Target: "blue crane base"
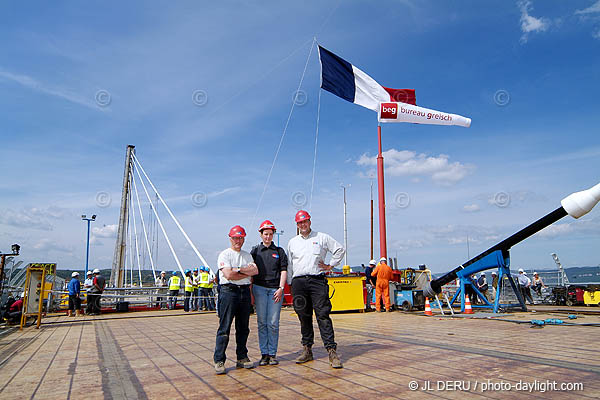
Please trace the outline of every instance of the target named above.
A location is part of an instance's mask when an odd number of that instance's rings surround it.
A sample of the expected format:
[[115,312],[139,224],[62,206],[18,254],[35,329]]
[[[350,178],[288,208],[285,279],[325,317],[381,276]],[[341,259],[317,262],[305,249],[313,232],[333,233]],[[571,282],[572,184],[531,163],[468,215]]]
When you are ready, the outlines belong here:
[[[493,252],[462,269],[456,272],[457,277],[460,281],[460,287],[451,300],[450,305],[452,306],[459,295],[461,300],[461,312],[465,312],[465,289],[468,284],[472,288],[472,292],[485,304],[472,306],[473,308],[492,309],[494,313],[498,313],[499,308],[520,308],[524,311],[527,311],[525,302],[510,272],[510,256],[508,250],[497,250]],[[493,304],[483,295],[474,283],[471,276],[485,270],[492,270],[497,268],[498,276],[498,285],[495,297]],[[505,276],[513,290],[520,304],[500,304],[500,293],[505,280]]]

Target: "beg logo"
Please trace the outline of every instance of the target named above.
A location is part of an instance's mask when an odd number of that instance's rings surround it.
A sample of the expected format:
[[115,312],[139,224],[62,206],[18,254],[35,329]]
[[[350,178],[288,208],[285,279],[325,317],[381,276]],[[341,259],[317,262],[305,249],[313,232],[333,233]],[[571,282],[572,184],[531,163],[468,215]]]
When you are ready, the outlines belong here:
[[396,119],[397,117],[398,104],[396,103],[381,103],[381,118],[384,119]]

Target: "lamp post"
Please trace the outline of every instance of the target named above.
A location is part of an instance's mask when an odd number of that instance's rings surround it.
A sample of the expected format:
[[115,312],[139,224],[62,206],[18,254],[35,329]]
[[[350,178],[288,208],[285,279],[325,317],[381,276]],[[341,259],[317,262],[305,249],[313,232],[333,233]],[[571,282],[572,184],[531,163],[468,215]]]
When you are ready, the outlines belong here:
[[12,244],[11,249],[12,253],[0,253],[0,297],[1,297],[3,293],[5,277],[4,274],[4,269],[7,255],[8,256],[17,256],[19,255],[20,245],[16,244]]
[[89,260],[89,248],[90,228],[90,222],[95,221],[96,217],[97,216],[93,214],[91,218],[87,218],[86,215],[82,215],[82,220],[88,221],[87,222],[87,236],[86,253],[86,257],[85,276],[87,277],[88,268]]
[[280,235],[284,234],[284,231],[282,230],[279,232],[275,232],[275,235],[277,235],[277,245],[279,248],[280,244],[279,246],[280,239]]
[[346,200],[346,189],[350,187],[351,183],[346,186],[342,184],[340,184],[340,186],[343,190],[343,200],[344,220],[343,218],[344,224],[344,242],[345,252],[344,261],[344,265],[348,265],[347,258],[348,254],[347,235],[347,224],[346,217],[347,213]]

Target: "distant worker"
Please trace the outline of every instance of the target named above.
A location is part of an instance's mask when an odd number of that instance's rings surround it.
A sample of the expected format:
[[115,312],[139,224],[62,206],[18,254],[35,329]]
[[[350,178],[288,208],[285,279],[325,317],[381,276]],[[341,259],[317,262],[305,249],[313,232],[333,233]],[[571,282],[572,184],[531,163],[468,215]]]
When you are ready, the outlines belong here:
[[93,270],[94,277],[92,290],[94,298],[93,303],[93,315],[100,315],[101,311],[101,297],[104,290],[106,286],[106,282],[105,278],[101,275],[101,271],[97,268]]
[[169,309],[174,310],[177,304],[177,297],[179,293],[181,282],[180,278],[177,275],[177,271],[173,271],[171,276],[168,282],[169,290]]
[[275,225],[270,220],[264,220],[258,229],[262,242],[252,249],[251,254],[258,269],[258,274],[254,276],[252,289],[254,296],[256,310],[260,350],[262,357],[258,365],[262,366],[279,364],[276,358],[278,347],[280,313],[283,302],[284,288],[287,278],[287,269],[288,261],[287,256],[283,248],[276,246],[273,242],[273,237],[276,231]]
[[16,324],[20,322],[22,314],[23,300],[24,294],[22,293],[20,297],[15,301],[11,305],[8,310],[8,312],[5,316],[9,324]]
[[373,289],[376,285],[377,278],[372,275],[373,270],[376,266],[377,262],[373,258],[369,263],[369,264],[365,269],[365,281],[367,292],[366,311],[372,311],[371,305],[373,294]]
[[157,290],[157,295],[156,301],[157,299],[156,307],[161,309],[166,307],[165,297],[167,284],[166,271],[161,271],[161,273],[156,277],[155,281],[155,285],[158,289]]
[[88,270],[86,278],[84,282],[84,287],[86,294],[86,314],[91,314],[93,306],[90,298],[90,294],[92,290],[93,286],[93,274],[92,270]]
[[[337,354],[337,345],[335,341],[333,325],[330,315],[332,307],[329,297],[329,287],[325,274],[341,263],[345,253],[344,247],[329,235],[311,230],[311,217],[308,212],[301,210],[294,215],[299,234],[291,239],[288,244],[288,284],[291,284],[294,309],[300,320],[303,350],[301,354],[295,361],[299,364],[313,360],[312,347],[314,343],[313,310],[316,317],[323,343],[329,354],[329,363],[332,368],[342,368],[343,366]],[[329,264],[324,263],[328,252],[332,254]]]
[[201,266],[202,271],[200,274],[199,284],[200,288],[200,306],[201,310],[206,311],[210,310],[210,297],[211,293],[209,293],[210,278],[210,274],[207,267]]
[[489,292],[488,294],[489,287],[486,276],[485,272],[481,272],[479,277],[477,281],[477,287],[478,289],[484,297],[486,299],[490,302]]
[[534,271],[533,278],[534,276],[532,283],[531,288],[536,292],[538,296],[542,296],[541,290],[546,287],[543,282],[538,273]]
[[185,313],[190,311],[190,306],[191,298],[193,293],[194,287],[192,272],[189,268],[184,271],[185,276],[184,289],[184,309]]
[[381,257],[379,263],[373,271],[372,271],[371,275],[377,277],[376,284],[376,311],[381,313],[381,300],[383,300],[385,304],[385,308],[387,312],[391,312],[391,300],[389,294],[389,282],[392,277],[392,269],[387,264],[387,260],[385,257]]
[[199,267],[194,267],[192,276],[193,282],[193,287],[192,302],[190,306],[193,311],[198,311],[199,309],[200,297],[199,299],[200,287],[200,282]]
[[216,374],[225,374],[226,349],[228,345],[231,326],[235,318],[236,352],[237,359],[236,368],[250,369],[254,367],[253,363],[248,357],[247,340],[249,333],[249,321],[252,304],[250,291],[251,277],[258,273],[258,269],[250,254],[242,249],[245,239],[246,233],[243,227],[236,225],[229,230],[230,247],[222,251],[218,257],[219,279],[221,286],[219,296],[219,325],[216,337],[216,342],[213,360],[214,360]]
[[72,273],[72,278],[68,284],[68,296],[69,294],[68,302],[68,306],[69,306],[67,315],[70,317],[73,316],[77,316],[81,315],[81,297],[80,299],[81,285],[79,279],[79,272],[76,271]]
[[495,270],[491,272],[492,278],[492,297],[494,300],[495,301],[497,289],[498,287],[498,276]]
[[218,274],[214,274],[209,267],[205,267],[205,269],[209,274],[209,281],[207,289],[209,303],[208,304],[209,311],[214,311],[215,309],[215,292],[214,285],[218,283]]
[[527,275],[521,267],[518,271],[519,273],[517,280],[524,303],[528,300],[532,306],[534,303],[529,289],[531,285],[531,280]]

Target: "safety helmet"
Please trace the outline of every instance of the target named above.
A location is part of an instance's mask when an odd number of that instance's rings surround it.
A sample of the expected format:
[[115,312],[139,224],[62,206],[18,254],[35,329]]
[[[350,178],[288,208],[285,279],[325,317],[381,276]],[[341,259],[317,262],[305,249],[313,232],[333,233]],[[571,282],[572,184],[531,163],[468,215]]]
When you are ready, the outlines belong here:
[[387,262],[387,261],[386,257],[381,257],[379,261],[382,262]]
[[75,271],[74,271],[71,276],[74,277],[79,276],[79,272]]
[[275,226],[270,220],[266,220],[262,222],[258,230],[258,231],[262,233],[263,230],[266,229],[272,229],[275,233],[276,229]]
[[193,272],[198,272],[199,270],[198,266],[197,268],[196,266],[193,270]]
[[163,270],[162,272],[161,270],[161,274],[166,274],[166,271]]
[[480,272],[482,273],[479,275],[484,276],[487,274],[485,272]]
[[176,271],[172,271],[172,275],[177,275],[178,272]]
[[519,268],[518,271],[520,273],[524,273],[524,270],[521,268]]
[[377,264],[376,260],[372,259],[371,261],[370,259],[369,265],[375,265]]
[[306,220],[310,220],[311,218],[310,214],[306,211],[305,210],[301,210],[297,212],[295,216],[295,222],[297,223]]
[[245,229],[239,225],[235,225],[237,226],[232,227],[229,232],[229,237],[245,237],[246,235]]
[[534,272],[533,274],[534,276],[539,274],[537,273],[539,272]]
[[492,271],[491,273],[492,275],[496,275],[498,274],[494,271]]
[[95,274],[99,274],[100,272],[101,271],[97,268],[93,270],[94,275]]
[[185,276],[186,275],[192,271],[190,269],[186,269],[184,272]]
[[92,275],[93,274],[92,270],[88,270],[86,275]]

